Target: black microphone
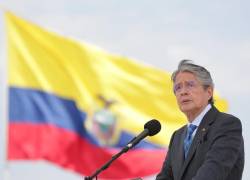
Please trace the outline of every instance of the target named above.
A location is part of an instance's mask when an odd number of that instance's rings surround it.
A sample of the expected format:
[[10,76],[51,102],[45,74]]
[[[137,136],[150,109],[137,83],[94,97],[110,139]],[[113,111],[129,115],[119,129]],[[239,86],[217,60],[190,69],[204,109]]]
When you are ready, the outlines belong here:
[[133,138],[121,151],[113,156],[112,156],[111,160],[110,160],[106,163],[93,174],[91,176],[87,177],[85,177],[85,180],[91,180],[104,170],[108,168],[113,161],[115,160],[124,153],[126,152],[137,144],[143,139],[147,136],[152,136],[156,134],[161,130],[161,126],[160,122],[154,119],[153,119],[149,121],[144,125],[144,131],[140,133],[137,137]]
[[136,137],[130,141],[124,149],[126,151],[127,151],[132,148],[137,144],[143,139],[148,136],[153,136],[158,133],[161,129],[161,125],[159,121],[155,119],[153,119],[149,121],[144,125],[144,130]]

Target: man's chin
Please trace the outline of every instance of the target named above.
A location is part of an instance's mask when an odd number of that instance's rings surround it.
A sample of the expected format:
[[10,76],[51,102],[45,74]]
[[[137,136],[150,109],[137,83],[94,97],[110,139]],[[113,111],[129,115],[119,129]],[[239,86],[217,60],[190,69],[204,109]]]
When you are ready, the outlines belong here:
[[186,106],[181,106],[180,108],[183,113],[186,114],[191,111],[192,111],[193,108],[190,106],[184,105]]

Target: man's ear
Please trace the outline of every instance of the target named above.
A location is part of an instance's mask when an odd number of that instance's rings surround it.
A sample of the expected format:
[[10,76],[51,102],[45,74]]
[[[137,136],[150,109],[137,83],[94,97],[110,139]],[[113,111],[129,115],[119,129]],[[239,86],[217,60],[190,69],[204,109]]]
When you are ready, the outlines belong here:
[[213,89],[210,85],[206,90],[208,94],[208,100],[212,98],[213,96]]

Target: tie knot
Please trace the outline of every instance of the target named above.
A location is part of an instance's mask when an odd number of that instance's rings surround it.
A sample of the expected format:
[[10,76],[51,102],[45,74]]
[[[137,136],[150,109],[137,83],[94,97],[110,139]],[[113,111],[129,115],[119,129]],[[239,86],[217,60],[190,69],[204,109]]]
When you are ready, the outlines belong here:
[[188,134],[192,134],[195,130],[197,127],[196,125],[190,124],[188,127]]

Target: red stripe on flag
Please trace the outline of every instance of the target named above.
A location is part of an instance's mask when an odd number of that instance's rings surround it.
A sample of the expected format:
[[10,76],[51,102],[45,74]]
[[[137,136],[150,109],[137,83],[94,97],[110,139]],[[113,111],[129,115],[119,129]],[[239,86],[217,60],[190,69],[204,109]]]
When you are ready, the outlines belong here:
[[[41,125],[25,123],[9,123],[9,130],[8,159],[11,160],[25,159],[33,160],[44,159],[55,163],[65,168],[73,170],[84,175],[90,175],[93,173],[111,158],[119,150],[99,147],[90,143],[76,134],[67,130],[50,125]],[[110,167],[101,173],[98,177],[105,178],[129,178],[149,176],[155,174],[160,171],[166,152],[165,150],[134,149],[136,150],[131,150],[117,159]]]

